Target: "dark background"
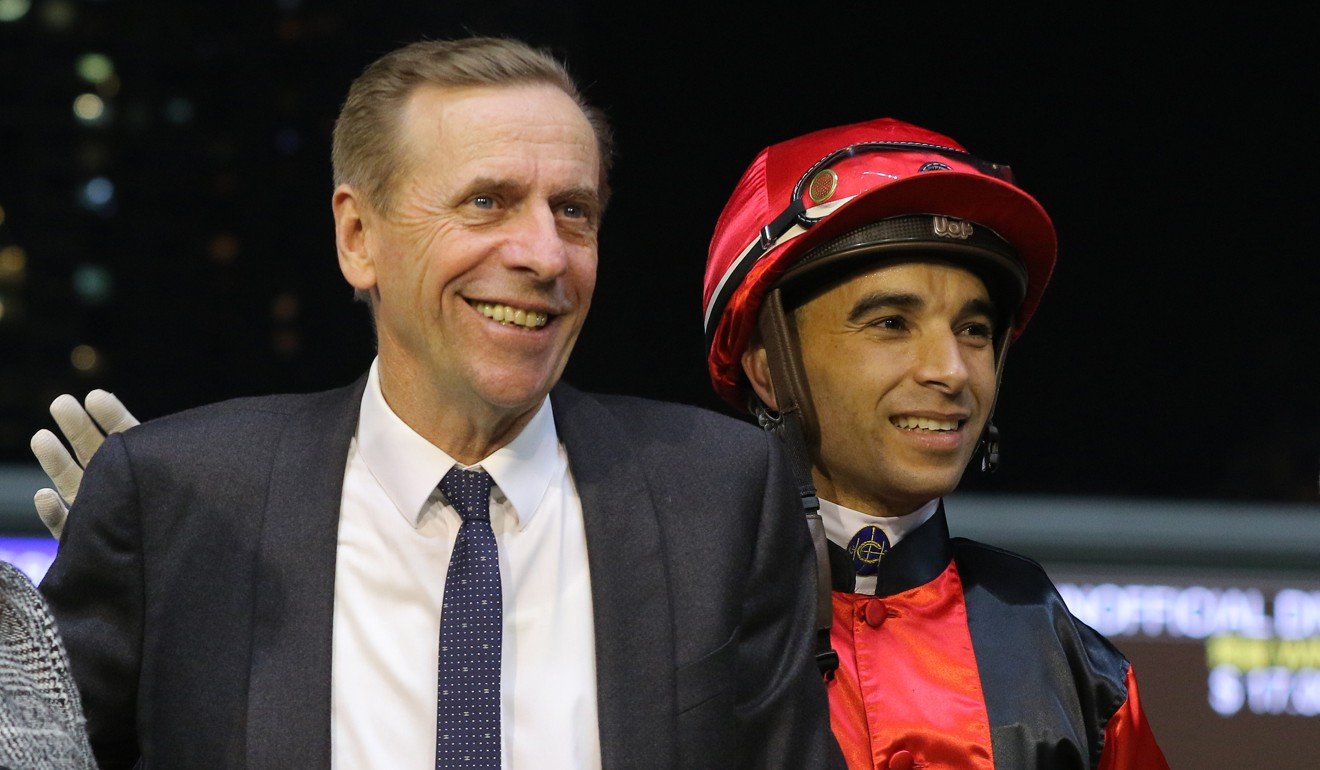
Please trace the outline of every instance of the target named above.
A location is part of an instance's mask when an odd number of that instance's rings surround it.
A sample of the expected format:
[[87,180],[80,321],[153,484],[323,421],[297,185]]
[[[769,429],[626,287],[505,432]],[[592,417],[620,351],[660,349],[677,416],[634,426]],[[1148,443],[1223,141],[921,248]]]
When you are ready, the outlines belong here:
[[[555,50],[614,121],[618,143],[614,199],[604,225],[596,302],[566,376],[582,388],[653,396],[719,408],[705,377],[700,301],[705,249],[725,196],[759,148],[808,130],[889,115],[950,134],[981,157],[1009,163],[1055,218],[1061,243],[1058,268],[1038,314],[1012,355],[997,416],[1004,435],[1004,468],[994,478],[968,478],[968,489],[1073,494],[1315,502],[1320,468],[1319,272],[1316,249],[1314,28],[1307,20],[1266,11],[1261,3],[1194,12],[1068,3],[988,7],[860,2],[726,8],[613,2],[407,3],[0,0],[17,19],[0,24],[0,459],[30,463],[27,443],[54,395],[103,387],[118,393],[141,419],[232,396],[336,386],[355,379],[373,355],[367,316],[337,272],[331,227],[329,132],[350,80],[373,58],[408,41],[473,33],[514,35]],[[116,78],[97,87],[80,77],[74,63],[87,51],[109,56]],[[99,90],[108,111],[96,126],[74,118],[74,99]],[[113,183],[114,197],[99,205],[79,196],[97,176]]]

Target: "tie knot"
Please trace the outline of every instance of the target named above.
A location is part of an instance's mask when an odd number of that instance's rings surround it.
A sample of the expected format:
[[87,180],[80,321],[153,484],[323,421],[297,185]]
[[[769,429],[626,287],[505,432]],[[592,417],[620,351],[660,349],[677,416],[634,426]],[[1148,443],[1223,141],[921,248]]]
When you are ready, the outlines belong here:
[[489,520],[489,497],[495,482],[485,470],[464,470],[454,465],[440,482],[439,487],[445,497],[465,521],[471,519],[484,521]]

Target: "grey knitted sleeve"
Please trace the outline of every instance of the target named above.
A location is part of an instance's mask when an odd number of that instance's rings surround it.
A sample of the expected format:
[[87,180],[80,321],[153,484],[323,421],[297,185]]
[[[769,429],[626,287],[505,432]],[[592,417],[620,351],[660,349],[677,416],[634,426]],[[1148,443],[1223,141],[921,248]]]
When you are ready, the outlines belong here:
[[89,745],[79,695],[70,673],[67,658],[55,623],[43,599],[26,575],[8,563],[0,561],[0,770],[79,770],[96,767]]

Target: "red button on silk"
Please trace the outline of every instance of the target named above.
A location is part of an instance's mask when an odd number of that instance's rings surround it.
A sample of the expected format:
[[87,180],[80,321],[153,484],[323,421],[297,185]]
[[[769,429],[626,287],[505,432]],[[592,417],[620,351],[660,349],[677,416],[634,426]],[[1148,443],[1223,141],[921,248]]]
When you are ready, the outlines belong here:
[[884,623],[888,615],[887,607],[883,601],[879,599],[872,599],[867,602],[864,612],[865,619],[868,624],[873,627],[879,627]]
[[893,753],[888,762],[888,766],[889,770],[912,770],[914,763],[913,755],[908,751],[904,750],[900,750]]

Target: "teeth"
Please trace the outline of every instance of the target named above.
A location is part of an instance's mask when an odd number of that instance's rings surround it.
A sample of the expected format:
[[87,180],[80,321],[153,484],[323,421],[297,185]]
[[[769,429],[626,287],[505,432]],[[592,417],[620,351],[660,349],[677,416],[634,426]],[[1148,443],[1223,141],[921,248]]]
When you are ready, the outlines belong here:
[[898,428],[909,429],[915,429],[935,431],[953,431],[958,429],[958,421],[953,421],[911,416],[900,416],[892,419],[894,423]]
[[491,319],[504,324],[518,325],[527,328],[538,328],[544,326],[548,321],[548,314],[497,304],[477,302],[472,304],[479,312]]

